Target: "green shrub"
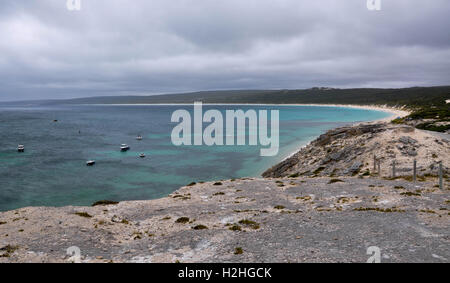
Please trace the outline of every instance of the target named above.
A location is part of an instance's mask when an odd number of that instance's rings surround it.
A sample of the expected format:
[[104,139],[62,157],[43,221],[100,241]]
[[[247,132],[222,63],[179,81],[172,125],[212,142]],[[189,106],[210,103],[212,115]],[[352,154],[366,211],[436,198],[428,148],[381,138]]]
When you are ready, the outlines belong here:
[[177,219],[176,222],[177,223],[184,223],[182,224],[189,222],[190,219],[187,217],[181,217]]
[[334,178],[335,179],[329,179],[331,180],[327,183],[330,184],[331,184],[339,182],[345,182],[343,180]]
[[197,230],[209,229],[206,227],[208,226],[203,225],[199,224],[201,225],[197,225],[193,227],[192,228],[192,229]]
[[236,247],[234,253],[236,255],[243,254],[243,249],[240,247]]

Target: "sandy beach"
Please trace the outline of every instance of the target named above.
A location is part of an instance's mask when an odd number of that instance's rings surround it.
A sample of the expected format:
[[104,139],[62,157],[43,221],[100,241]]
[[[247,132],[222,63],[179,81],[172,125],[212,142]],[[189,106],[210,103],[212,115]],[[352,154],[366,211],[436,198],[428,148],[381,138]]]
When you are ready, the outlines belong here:
[[[385,112],[391,114],[391,115],[385,118],[365,122],[361,122],[349,123],[352,125],[364,124],[387,123],[394,119],[399,118],[405,117],[411,114],[411,112],[406,110],[387,106],[386,105],[382,106],[368,105],[359,105],[337,104],[288,104],[290,106],[304,106],[327,107],[343,107],[369,110],[380,111]],[[309,145],[311,141],[301,146],[296,150],[292,152],[282,159],[283,161],[291,157],[295,154],[301,149]],[[282,106],[287,104],[264,104],[265,105],[278,106]]]
[[[288,106],[304,106],[327,107],[341,107],[372,110],[392,113],[391,117],[385,118],[386,119],[392,119],[398,117],[402,117],[406,116],[410,114],[410,112],[404,109],[396,108],[385,105],[376,106],[374,105],[364,105],[342,104],[272,104],[250,103],[203,103],[201,104],[206,106],[211,105],[234,105],[232,106],[240,105],[251,106],[249,105],[264,106],[281,106],[279,107]],[[135,104],[91,104],[89,105],[106,106],[112,106],[110,105],[119,106],[174,106],[178,105],[183,106],[187,106],[194,105],[191,103],[137,103]]]

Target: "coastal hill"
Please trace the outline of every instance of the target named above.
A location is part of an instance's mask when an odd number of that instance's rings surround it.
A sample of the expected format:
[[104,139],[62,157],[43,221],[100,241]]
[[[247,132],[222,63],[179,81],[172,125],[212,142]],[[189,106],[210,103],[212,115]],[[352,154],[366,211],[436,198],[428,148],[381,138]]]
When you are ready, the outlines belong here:
[[374,105],[405,109],[411,112],[409,116],[398,119],[394,123],[410,125],[420,129],[442,132],[450,132],[450,86],[436,86],[434,87],[419,87],[387,89],[379,88],[361,88],[343,89],[323,87],[315,87],[307,89],[259,90],[233,90],[207,91],[184,93],[143,96],[107,96],[91,97],[61,100],[46,100],[11,102],[1,102],[7,105],[25,105],[82,104],[169,104],[186,103],[191,104],[196,101],[201,101],[205,103],[240,104],[328,104],[351,105]]
[[81,98],[62,101],[65,103],[90,104],[97,103],[114,104],[165,103],[192,103],[195,101],[201,101],[204,103],[238,103],[271,104],[344,104],[367,105],[384,105],[400,107],[405,106],[415,106],[420,107],[425,105],[432,106],[446,105],[445,100],[450,98],[450,86],[438,86],[436,87],[419,87],[392,89],[368,88],[341,89],[329,88],[316,88],[293,90],[239,90],[207,91],[187,93],[171,94],[147,96],[117,96],[101,97]]
[[36,103],[51,104],[161,104],[192,103],[196,101],[208,103],[261,104],[326,104],[361,105],[378,105],[410,110],[411,115],[395,121],[396,123],[410,125],[420,129],[443,132],[450,131],[450,103],[446,103],[450,100],[450,86],[438,86],[434,87],[418,87],[391,89],[371,88],[364,88],[342,89],[322,87],[314,87],[309,89],[289,90],[237,90],[207,91],[186,93],[144,96],[121,96],[93,97],[64,100],[42,101]]

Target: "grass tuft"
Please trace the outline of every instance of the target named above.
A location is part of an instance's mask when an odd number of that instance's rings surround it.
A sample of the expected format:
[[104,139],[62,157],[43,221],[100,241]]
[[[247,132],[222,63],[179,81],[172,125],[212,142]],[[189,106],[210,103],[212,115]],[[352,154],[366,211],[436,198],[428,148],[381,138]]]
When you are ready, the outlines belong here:
[[400,195],[411,196],[421,196],[421,195],[420,193],[412,192],[404,192],[400,193]]
[[240,224],[245,225],[251,228],[256,230],[260,228],[260,227],[259,223],[247,219],[243,219],[238,222]]
[[233,225],[229,228],[229,230],[234,231],[241,231],[241,229],[242,231],[241,226],[235,224]]
[[92,216],[86,212],[76,212],[73,214],[79,215],[77,216],[88,218],[92,218]]
[[7,246],[5,246],[1,248],[0,247],[0,251],[4,252],[4,253],[0,255],[0,257],[10,257],[10,255],[16,251],[18,248],[19,250],[19,246],[5,245]]
[[208,228],[208,227],[204,225],[197,225],[193,227],[192,228],[192,229],[197,230],[209,229]]
[[236,247],[234,253],[236,255],[244,254],[243,253],[243,249],[240,247]]
[[190,219],[187,217],[181,217],[177,219],[176,222],[177,223],[181,223],[183,224],[189,222]]

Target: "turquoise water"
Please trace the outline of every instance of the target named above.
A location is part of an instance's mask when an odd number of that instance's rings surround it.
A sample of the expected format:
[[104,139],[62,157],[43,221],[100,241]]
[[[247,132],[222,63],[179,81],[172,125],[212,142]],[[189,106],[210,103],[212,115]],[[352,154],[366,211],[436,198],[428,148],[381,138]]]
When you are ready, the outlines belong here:
[[[178,109],[194,110],[192,106],[145,105],[121,106],[92,105],[86,106],[8,107],[0,105],[0,211],[29,206],[89,205],[98,200],[124,200],[151,199],[165,196],[180,187],[193,181],[204,181],[252,176],[258,176],[265,170],[278,162],[297,149],[327,130],[350,122],[374,120],[389,116],[385,112],[348,108],[300,106],[269,106],[203,105],[203,110],[216,109],[222,111],[235,109],[280,110],[280,150],[276,156],[262,158],[259,153],[260,146],[172,146],[170,135],[175,123],[170,122],[172,112]],[[119,148],[122,143],[130,144],[131,150],[127,152],[120,152]],[[23,153],[17,153],[17,144],[24,144],[27,150]],[[96,160],[96,165],[91,167],[85,165],[86,160]],[[139,134],[143,136],[142,142],[134,139]],[[148,158],[138,158],[139,153],[145,153]]]

